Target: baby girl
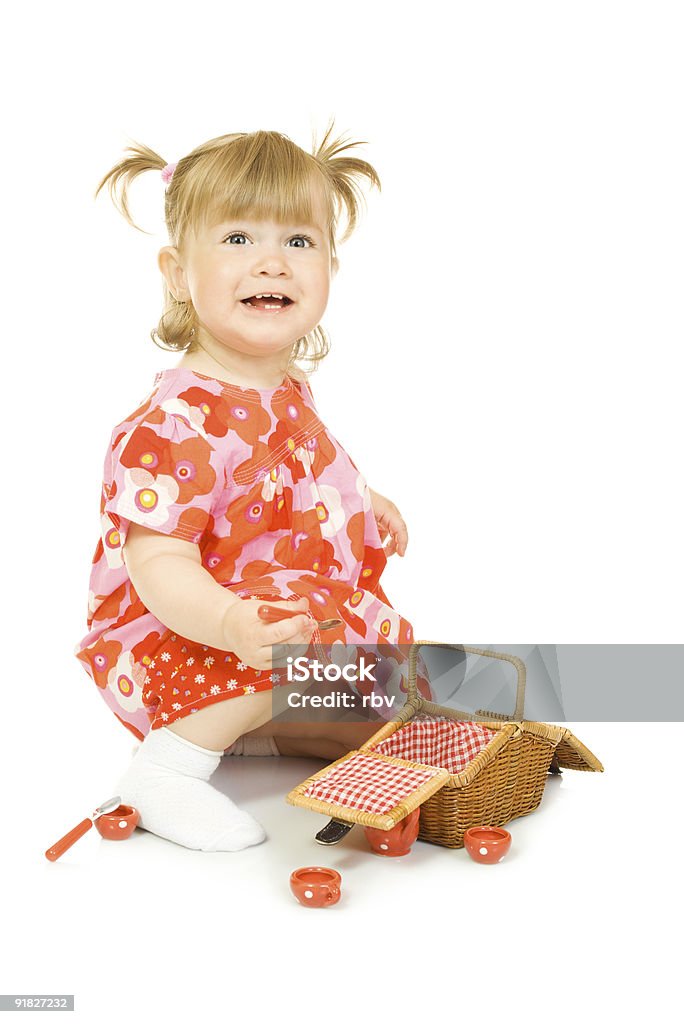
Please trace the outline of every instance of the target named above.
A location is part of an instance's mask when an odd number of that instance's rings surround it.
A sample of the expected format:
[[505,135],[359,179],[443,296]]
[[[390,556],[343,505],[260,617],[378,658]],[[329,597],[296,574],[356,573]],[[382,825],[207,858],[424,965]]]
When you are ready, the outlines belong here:
[[[161,172],[169,241],[157,257],[164,288],[164,312],[151,338],[163,348],[183,354],[176,366],[160,370],[140,405],[114,427],[107,447],[100,505],[101,533],[92,563],[86,634],[74,652],[121,723],[142,742],[115,791],[140,811],[142,828],[190,849],[236,851],[265,839],[263,826],[208,782],[225,752],[337,757],[368,739],[378,723],[297,723],[272,720],[273,645],[320,642],[322,619],[340,620],[325,635],[325,643],[411,644],[412,626],[393,609],[380,584],[388,555],[406,552],[407,528],[394,503],[372,490],[347,453],[319,417],[307,376],[330,348],[320,324],[337,267],[336,237],[339,214],[347,211],[346,239],[357,223],[360,178],[381,185],[372,165],[345,152],[356,144],[330,139],[331,123],[320,146],[307,153],[279,132],[261,131],[216,137],[172,164],[139,143],[102,179],[120,211],[134,227],[127,200],[129,185],[143,171]],[[264,606],[293,613],[277,622],[264,621],[258,610]]]

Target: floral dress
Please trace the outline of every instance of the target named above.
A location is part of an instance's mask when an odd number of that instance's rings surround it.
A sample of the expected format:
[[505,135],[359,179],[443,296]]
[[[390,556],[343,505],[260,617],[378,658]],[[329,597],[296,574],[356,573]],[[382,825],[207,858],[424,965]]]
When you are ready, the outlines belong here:
[[[324,633],[325,644],[408,645],[413,641],[412,627],[390,604],[379,583],[387,561],[372,509],[368,485],[352,460],[319,418],[309,386],[289,377],[275,389],[241,388],[179,366],[156,373],[153,388],[138,409],[114,428],[106,453],[100,506],[101,532],[91,567],[86,636],[76,645],[75,654],[118,719],[138,737],[216,702],[274,687],[278,674],[252,669],[230,652],[207,647],[170,631],[143,605],[129,578],[122,552],[130,522],[197,544],[204,567],[217,583],[243,598],[307,600],[314,619],[339,618],[342,624]],[[403,676],[398,689],[407,690]]]

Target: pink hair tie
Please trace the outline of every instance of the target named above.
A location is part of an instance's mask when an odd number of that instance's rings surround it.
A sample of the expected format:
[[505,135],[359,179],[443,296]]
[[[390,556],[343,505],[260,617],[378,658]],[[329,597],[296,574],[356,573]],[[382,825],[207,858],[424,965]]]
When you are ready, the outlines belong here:
[[177,161],[172,163],[169,163],[162,169],[161,174],[162,179],[164,183],[168,185],[171,179],[177,165]]

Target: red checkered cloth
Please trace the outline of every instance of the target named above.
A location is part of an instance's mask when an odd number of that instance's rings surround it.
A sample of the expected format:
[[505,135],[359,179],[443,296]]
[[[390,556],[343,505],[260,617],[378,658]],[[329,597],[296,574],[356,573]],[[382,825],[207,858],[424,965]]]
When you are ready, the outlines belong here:
[[305,796],[326,802],[366,812],[381,814],[391,811],[402,799],[414,793],[440,770],[429,767],[418,769],[390,764],[380,759],[364,754],[358,754],[340,764],[312,783],[305,792]]
[[433,718],[428,720],[413,719],[384,740],[371,748],[377,753],[445,768],[452,774],[457,774],[465,768],[483,748],[487,746],[497,733],[476,722],[451,720],[444,718]]

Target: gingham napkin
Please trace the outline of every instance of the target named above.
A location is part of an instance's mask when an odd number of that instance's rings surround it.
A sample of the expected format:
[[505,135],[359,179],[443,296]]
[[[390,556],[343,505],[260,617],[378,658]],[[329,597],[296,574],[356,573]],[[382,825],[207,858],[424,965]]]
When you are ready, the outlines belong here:
[[496,736],[496,731],[475,722],[453,720],[435,717],[430,719],[412,719],[372,749],[377,753],[444,768],[454,775],[460,773],[473,759]]

